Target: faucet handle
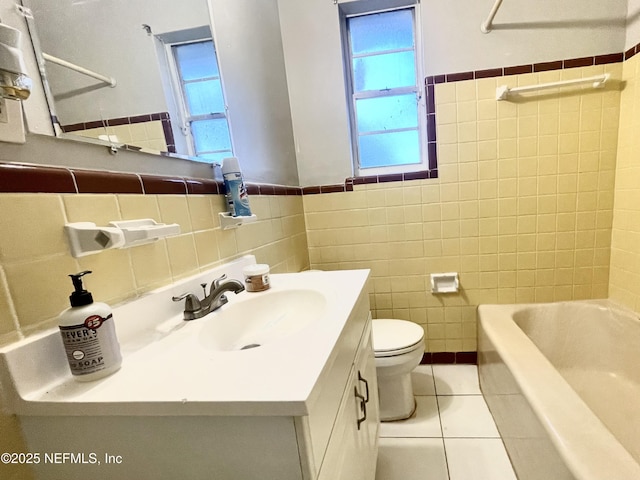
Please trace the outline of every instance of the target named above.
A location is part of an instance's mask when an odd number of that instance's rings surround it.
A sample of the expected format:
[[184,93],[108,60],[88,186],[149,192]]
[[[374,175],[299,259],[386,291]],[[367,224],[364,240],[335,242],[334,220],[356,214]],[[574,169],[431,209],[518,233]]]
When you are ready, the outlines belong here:
[[222,275],[213,281],[212,289],[216,289],[222,282],[224,280],[228,277],[226,276],[228,275],[224,274]]
[[200,301],[197,296],[191,293],[184,293],[178,296],[173,296],[172,299],[174,302],[178,302],[186,298],[185,305],[185,312],[193,312],[197,310],[201,309]]

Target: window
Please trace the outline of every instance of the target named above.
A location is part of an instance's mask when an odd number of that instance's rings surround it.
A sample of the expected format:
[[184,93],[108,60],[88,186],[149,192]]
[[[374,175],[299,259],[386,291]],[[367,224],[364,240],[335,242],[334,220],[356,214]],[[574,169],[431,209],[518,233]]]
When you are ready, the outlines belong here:
[[422,170],[426,169],[426,149],[423,142],[425,135],[425,118],[420,88],[422,75],[416,47],[416,7],[408,7],[394,10],[347,16],[345,22],[345,49],[348,63],[351,124],[355,168],[357,176]]
[[185,133],[190,139],[192,154],[205,160],[219,162],[226,157],[232,156],[232,148],[227,115],[221,80],[213,40],[200,41],[170,45],[180,86],[180,93],[185,129]]

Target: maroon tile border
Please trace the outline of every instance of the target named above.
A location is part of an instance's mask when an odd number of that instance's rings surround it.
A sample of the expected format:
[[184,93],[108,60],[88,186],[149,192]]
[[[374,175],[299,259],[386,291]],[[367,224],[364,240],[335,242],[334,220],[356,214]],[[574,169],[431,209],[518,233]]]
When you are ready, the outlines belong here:
[[[127,117],[121,117],[103,120],[98,120],[66,125],[60,125],[61,130],[65,133],[71,133],[89,129],[111,126],[118,126],[132,124],[143,123],[153,121],[161,121],[168,153],[177,153],[176,149],[175,140],[171,126],[170,116],[168,112],[157,112],[159,113],[144,114]],[[58,123],[58,119],[56,117],[53,122]],[[135,146],[127,146],[131,149],[135,149]]]
[[140,177],[142,181],[144,189],[144,193],[149,194],[187,194],[187,189],[185,180],[181,178],[146,175],[141,175]]
[[186,184],[187,188],[188,194],[219,194],[224,192],[224,188],[222,182],[214,180],[204,179],[185,179]]
[[466,72],[455,73],[451,73],[426,77],[426,85],[433,84],[445,83],[476,79],[488,78],[555,70],[561,69],[618,63],[628,59],[640,51],[640,43],[625,52],[614,53],[589,57],[585,57],[530,64],[505,67]]
[[[0,162],[0,193],[37,193],[144,194],[188,194],[192,195],[211,194],[224,194],[224,186],[220,180],[163,176],[116,172],[64,168]],[[301,187],[274,185],[248,184],[249,193],[257,195],[300,196],[304,192]]]
[[127,117],[123,117],[101,120],[97,120],[65,125],[59,125],[63,132],[69,133],[76,131],[102,127],[105,126],[115,126],[140,123],[159,120],[169,120],[170,118],[168,112],[159,112],[157,113],[145,114]]
[[425,352],[421,361],[421,364],[468,364],[477,365],[477,352],[473,351],[468,351],[466,352]]
[[438,169],[426,170],[393,174],[350,177],[345,180],[345,184],[312,186],[302,187],[302,194],[304,195],[352,191],[354,185],[359,185],[394,182],[398,182],[422,179],[430,179],[437,178],[438,174]]
[[124,194],[140,194],[144,193],[141,181],[139,175],[122,173],[78,170],[72,170],[76,183],[78,193],[101,193]]
[[76,193],[76,187],[74,181],[74,177],[71,171],[64,168],[46,167],[4,163],[0,163],[0,192],[5,193]]

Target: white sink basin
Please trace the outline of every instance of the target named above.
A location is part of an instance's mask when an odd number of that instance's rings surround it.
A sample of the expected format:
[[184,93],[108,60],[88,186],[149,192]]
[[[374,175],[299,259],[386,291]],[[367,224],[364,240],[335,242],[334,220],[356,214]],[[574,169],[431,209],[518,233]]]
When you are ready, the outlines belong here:
[[289,336],[301,330],[313,322],[323,317],[327,306],[326,297],[319,291],[304,289],[281,291],[269,291],[261,293],[242,293],[243,299],[226,305],[217,311],[197,321],[206,322],[200,332],[199,341],[205,348],[217,351],[236,351],[252,349]]
[[[362,326],[369,309],[366,287],[369,272],[365,270],[279,274],[270,275],[271,289],[263,292],[228,293],[229,302],[218,310],[202,318],[188,322],[183,320],[184,302],[173,302],[171,298],[186,292],[201,292],[201,284],[226,274],[228,278],[242,278],[243,267],[255,263],[255,257],[246,256],[145,294],[135,300],[114,306],[114,318],[123,356],[123,367],[115,374],[93,382],[77,382],[71,376],[58,329],[54,328],[0,348],[0,386],[8,411],[20,415],[53,416],[95,415],[101,418],[110,415],[176,416],[213,415],[256,416],[307,415],[314,399],[311,395],[327,364],[344,358],[335,348],[341,336],[357,342],[354,333],[357,329],[345,329],[347,324]],[[243,350],[254,343],[261,346]]]

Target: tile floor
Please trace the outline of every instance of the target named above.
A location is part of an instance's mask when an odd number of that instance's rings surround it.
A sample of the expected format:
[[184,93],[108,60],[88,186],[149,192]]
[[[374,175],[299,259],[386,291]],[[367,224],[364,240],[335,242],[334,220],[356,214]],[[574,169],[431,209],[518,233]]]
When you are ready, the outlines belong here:
[[419,365],[412,374],[417,406],[415,415],[405,421],[381,423],[376,480],[517,480],[492,417],[480,391],[476,365]]

